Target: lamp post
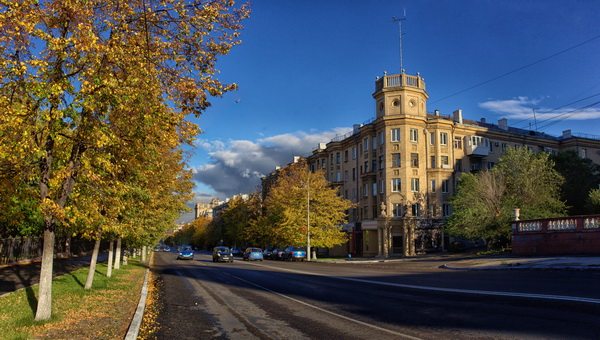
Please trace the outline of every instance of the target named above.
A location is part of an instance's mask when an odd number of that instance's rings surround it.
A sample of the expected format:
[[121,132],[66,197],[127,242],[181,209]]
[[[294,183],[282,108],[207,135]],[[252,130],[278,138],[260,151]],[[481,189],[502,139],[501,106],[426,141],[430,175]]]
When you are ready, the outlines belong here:
[[307,247],[306,251],[307,261],[311,261],[311,257],[310,238],[310,169],[308,169],[307,174],[306,186],[307,196]]

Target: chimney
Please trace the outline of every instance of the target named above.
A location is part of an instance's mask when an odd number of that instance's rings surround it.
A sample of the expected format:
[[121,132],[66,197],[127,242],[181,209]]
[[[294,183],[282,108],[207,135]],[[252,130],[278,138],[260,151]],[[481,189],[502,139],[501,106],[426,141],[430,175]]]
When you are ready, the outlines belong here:
[[294,156],[293,159],[293,163],[298,163],[301,158],[300,156]]
[[505,118],[501,118],[503,119],[498,120],[498,127],[503,130],[508,131],[508,120]]
[[459,124],[463,124],[462,110],[460,109],[458,109],[453,112],[453,118],[454,122],[458,123]]
[[436,109],[435,111],[434,109],[434,115],[437,117],[441,116],[440,115],[440,111]]
[[570,138],[572,137],[572,133],[571,129],[567,129],[569,130],[564,130],[562,133],[562,138]]
[[359,124],[354,124],[353,127],[353,134],[357,134],[360,130],[361,125]]

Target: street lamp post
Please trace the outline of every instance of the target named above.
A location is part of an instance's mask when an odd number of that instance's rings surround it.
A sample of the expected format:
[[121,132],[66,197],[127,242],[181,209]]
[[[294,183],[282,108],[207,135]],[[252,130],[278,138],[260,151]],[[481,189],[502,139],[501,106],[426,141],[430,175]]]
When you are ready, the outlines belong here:
[[307,247],[306,251],[307,261],[311,261],[311,257],[310,238],[310,168],[307,173],[306,187],[307,189]]

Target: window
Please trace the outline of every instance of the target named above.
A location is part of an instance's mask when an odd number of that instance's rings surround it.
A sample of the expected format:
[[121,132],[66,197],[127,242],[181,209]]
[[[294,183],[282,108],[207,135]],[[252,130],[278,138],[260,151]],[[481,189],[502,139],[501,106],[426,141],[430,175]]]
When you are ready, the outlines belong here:
[[431,180],[431,185],[430,189],[432,193],[435,193],[436,191],[436,180]]
[[402,205],[397,203],[394,203],[393,205],[393,209],[392,214],[393,212],[393,217],[402,217]]
[[365,153],[368,152],[369,148],[369,138],[367,137],[366,136],[363,140],[363,150]]
[[395,129],[391,129],[391,142],[399,142],[400,140],[400,129],[398,128],[393,128]]
[[340,152],[336,152],[336,164],[340,164],[341,158]]
[[358,189],[354,188],[352,190],[352,199],[356,199],[357,197],[357,190]]
[[352,147],[352,158],[354,161],[357,157],[357,151],[356,147]]
[[349,179],[348,172],[346,169],[344,172],[344,181],[348,181]]
[[410,131],[410,141],[413,142],[418,142],[418,130],[416,129],[411,128]]
[[454,148],[457,149],[462,149],[462,138],[460,137],[454,137]]
[[344,162],[348,162],[349,157],[349,153],[348,150],[345,150],[344,153]]
[[392,167],[397,168],[401,167],[401,154],[399,153],[392,153]]
[[579,150],[579,154],[580,158],[584,159],[587,158],[587,149],[585,148],[580,148]]
[[430,167],[433,168],[431,169],[436,168],[436,156],[430,156]]
[[442,183],[442,193],[448,193],[449,191],[449,180],[443,180]]
[[384,136],[383,132],[380,131],[378,134],[379,145],[384,145]]
[[440,135],[440,144],[443,145],[447,145],[448,143],[448,134],[445,132],[441,132]]
[[373,136],[372,137],[372,150],[376,150],[377,148],[377,139],[375,135]]
[[417,153],[411,153],[411,167],[414,168],[418,168],[419,166],[419,154]]
[[364,164],[364,173],[368,173],[369,172],[368,165],[368,161],[365,161]]
[[385,181],[380,179],[379,183],[380,187],[380,193],[383,194],[385,193]]
[[494,162],[487,162],[487,169],[489,170],[493,168],[495,164]]
[[430,145],[435,145],[435,132],[430,132]]
[[455,162],[455,171],[460,172],[462,172],[462,159],[457,159]]
[[336,178],[335,176],[336,182],[340,182],[341,180],[341,172],[339,171],[336,172]]
[[376,196],[377,194],[377,182],[373,182],[372,185],[372,196]]
[[395,178],[391,180],[392,192],[400,192],[401,190],[401,179],[399,178]]
[[413,203],[411,207],[412,213],[412,215],[415,217],[419,217],[420,215],[420,204],[416,203],[414,205]]
[[442,168],[449,168],[449,157],[447,156],[441,156],[441,164]]
[[368,185],[369,184],[365,183],[363,185],[363,197],[368,197]]
[[355,181],[356,179],[356,168],[352,168],[352,180]]
[[385,166],[383,156],[379,156],[379,169],[381,170],[385,168]]
[[371,171],[376,171],[377,169],[377,160],[373,159],[371,163]]
[[418,192],[419,190],[419,178],[411,178],[411,191],[414,192]]
[[451,214],[451,206],[449,204],[445,203],[443,203],[442,206],[442,212],[444,217],[450,216]]

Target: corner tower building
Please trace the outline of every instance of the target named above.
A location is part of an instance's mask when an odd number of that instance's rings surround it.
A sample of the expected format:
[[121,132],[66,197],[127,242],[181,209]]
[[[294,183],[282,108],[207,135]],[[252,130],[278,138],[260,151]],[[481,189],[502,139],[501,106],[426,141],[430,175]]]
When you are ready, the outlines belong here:
[[[527,147],[534,151],[555,152],[565,150],[575,150],[580,156],[590,158],[594,163],[600,164],[600,139],[576,137],[567,129],[560,138],[543,133],[509,127],[506,119],[501,119],[496,126],[482,121],[463,120],[461,109],[455,110],[451,116],[443,116],[437,110],[432,113],[427,112],[428,93],[422,76],[403,74],[385,75],[376,80],[373,96],[375,103],[375,117],[365,124],[354,126],[353,131],[335,138],[327,144],[321,143],[308,159],[312,171],[322,168],[331,184],[338,187],[340,195],[352,201],[356,205],[348,213],[349,222],[345,227],[352,237],[347,250],[354,255],[370,256],[394,254],[413,254],[416,246],[417,250],[441,246],[443,234],[440,227],[446,217],[451,214],[450,199],[461,173],[465,171],[476,171],[492,168],[507,148],[520,146]],[[417,227],[412,229],[407,228],[407,223]]]

